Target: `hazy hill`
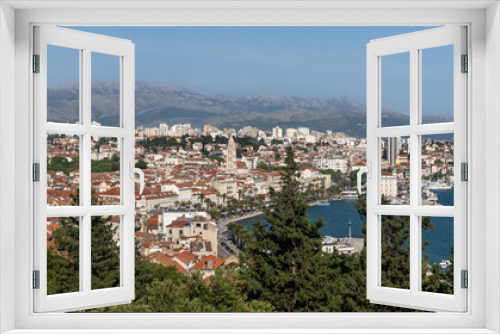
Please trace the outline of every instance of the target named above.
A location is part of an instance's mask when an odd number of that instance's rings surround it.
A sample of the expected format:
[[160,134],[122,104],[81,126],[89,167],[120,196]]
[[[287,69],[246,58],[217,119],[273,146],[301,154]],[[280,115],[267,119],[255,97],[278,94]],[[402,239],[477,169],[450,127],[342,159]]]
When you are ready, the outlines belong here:
[[[260,94],[236,97],[224,95],[204,95],[190,89],[173,84],[154,84],[146,82],[136,82],[136,125],[152,126],[161,123],[173,124],[178,123],[189,123],[197,127],[209,124],[220,127],[231,127],[238,128],[249,125],[258,127],[264,130],[271,130],[273,126],[290,127],[307,126],[313,130],[324,131],[343,131],[355,136],[366,136],[366,126],[365,106],[347,97],[338,97],[325,99],[291,96],[281,96],[270,94]],[[93,82],[92,87],[92,119],[100,122],[104,125],[116,124],[119,101],[119,87],[117,82]],[[69,83],[62,86],[48,88],[48,106],[49,120],[62,119],[72,121],[77,120],[79,91],[77,83]],[[384,124],[396,125],[408,124],[408,116],[390,111],[383,111]]]

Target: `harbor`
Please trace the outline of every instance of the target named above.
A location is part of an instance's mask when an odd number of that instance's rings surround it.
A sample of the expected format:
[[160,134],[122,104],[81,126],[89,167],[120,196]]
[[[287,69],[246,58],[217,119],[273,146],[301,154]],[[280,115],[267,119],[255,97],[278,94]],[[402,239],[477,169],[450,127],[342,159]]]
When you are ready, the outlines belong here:
[[[363,223],[355,206],[357,200],[337,200],[329,202],[329,205],[318,205],[312,206],[308,209],[309,219],[314,220],[323,218],[325,225],[321,230],[323,237],[330,236],[335,238],[344,239],[349,237],[349,222],[351,222],[351,238],[363,239],[362,230]],[[429,255],[429,259],[430,263],[438,263],[450,259],[450,251],[453,244],[453,230],[454,225],[452,217],[431,217],[431,221],[435,225],[434,229],[423,232],[423,242],[429,240],[429,245],[425,248],[425,253]],[[439,199],[435,205],[453,206],[453,188],[433,189]],[[262,214],[239,220],[238,223],[245,226],[250,229],[253,222],[257,220],[263,220]]]

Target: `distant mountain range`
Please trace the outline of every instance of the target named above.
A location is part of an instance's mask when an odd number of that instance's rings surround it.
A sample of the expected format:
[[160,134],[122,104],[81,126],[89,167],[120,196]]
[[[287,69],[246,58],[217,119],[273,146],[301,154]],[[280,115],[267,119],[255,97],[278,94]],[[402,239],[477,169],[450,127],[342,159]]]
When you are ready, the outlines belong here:
[[[346,96],[323,99],[293,96],[281,96],[270,94],[258,94],[239,97],[223,95],[204,95],[190,89],[173,84],[156,84],[145,82],[136,82],[136,125],[157,126],[161,123],[173,124],[188,123],[195,127],[202,127],[205,123],[222,128],[226,127],[239,128],[246,126],[255,126],[263,130],[271,130],[273,126],[290,127],[304,126],[319,131],[346,132],[353,136],[366,137],[366,107]],[[92,82],[92,119],[104,125],[118,125],[119,87],[117,82]],[[48,89],[48,120],[62,120],[72,122],[76,121],[78,116],[78,83],[74,82]],[[383,125],[408,125],[408,116],[391,111],[383,111]],[[449,118],[433,116],[432,121],[445,121]]]

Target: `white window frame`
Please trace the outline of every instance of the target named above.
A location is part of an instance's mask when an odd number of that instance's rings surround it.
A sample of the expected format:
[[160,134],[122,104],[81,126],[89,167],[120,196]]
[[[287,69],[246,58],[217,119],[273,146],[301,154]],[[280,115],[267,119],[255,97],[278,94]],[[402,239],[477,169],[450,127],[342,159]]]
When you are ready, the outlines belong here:
[[[461,56],[467,54],[466,27],[458,25],[431,29],[374,40],[367,45],[367,164],[372,167],[368,175],[367,190],[367,297],[373,303],[429,310],[463,311],[467,310],[467,289],[461,288],[461,270],[467,270],[467,181],[461,181],[460,164],[467,163],[467,134],[466,127],[467,105],[467,73],[462,73]],[[454,271],[454,294],[444,294],[425,292],[421,290],[422,282],[422,220],[424,216],[435,217],[453,217]],[[421,204],[422,195],[421,184],[421,135],[445,134],[454,133],[454,160],[456,168],[454,175],[454,206],[425,206]],[[447,45],[453,46],[452,65],[453,69],[454,117],[452,122],[426,124],[422,124],[422,50],[434,48]],[[381,220],[383,215],[406,216],[409,220],[409,245],[418,245],[409,249],[410,273],[408,290],[382,286]],[[410,140],[410,205],[381,205],[381,138],[397,137],[408,136]],[[409,54],[409,125],[384,127],[382,123],[382,90],[384,89],[381,78],[383,73],[384,56],[405,53]]]
[[[34,312],[71,311],[91,308],[98,305],[105,306],[129,303],[135,298],[134,270],[135,250],[134,230],[135,201],[133,165],[134,167],[135,119],[134,97],[135,81],[134,44],[126,40],[57,27],[34,26],[34,54],[39,55],[39,73],[33,74],[34,96],[34,142],[33,146],[34,162],[39,164],[39,181],[33,184],[34,211],[33,215],[34,235],[34,269],[39,271],[39,289],[34,289]],[[52,295],[47,295],[47,257],[46,222],[49,217],[79,217],[79,291]],[[79,124],[71,124],[47,122],[47,104],[48,52],[48,45],[70,48],[78,52],[80,77]],[[76,206],[47,207],[47,134],[79,135],[80,171],[79,185],[80,205]],[[120,286],[112,288],[92,290],[91,265],[91,224],[92,216],[119,216],[120,260]],[[118,126],[93,126],[91,116],[92,53],[112,55],[118,58],[120,71],[119,75],[120,81],[119,122]],[[91,136],[117,138],[120,142],[120,203],[116,205],[91,205]]]
[[[141,4],[133,1],[111,2],[29,2],[5,1],[1,4],[0,93],[0,157],[1,161],[15,160],[15,166],[1,165],[2,176],[14,174],[13,178],[0,177],[1,212],[0,235],[0,331],[6,331],[15,329],[15,333],[34,333],[49,329],[53,332],[76,333],[75,327],[94,333],[110,331],[137,333],[159,329],[168,332],[244,332],[246,328],[264,332],[286,332],[415,333],[415,328],[424,333],[489,333],[500,332],[500,274],[499,270],[500,252],[499,206],[500,196],[500,151],[487,149],[486,136],[491,147],[500,147],[499,115],[500,99],[497,94],[500,89],[500,21],[497,1],[436,1],[430,2],[407,1],[398,3],[381,1],[361,2],[354,1],[316,2],[254,2],[223,3],[214,1],[206,3],[151,2],[145,1]],[[32,111],[30,61],[33,24],[55,24],[62,25],[340,25],[416,25],[433,26],[447,24],[466,24],[469,28],[469,44],[470,68],[468,101],[470,113],[468,122],[470,163],[469,206],[469,258],[470,286],[468,293],[469,307],[467,313],[399,314],[318,314],[50,314],[33,314],[31,279],[32,261],[26,261],[29,256],[32,214],[29,194],[33,191],[30,179],[32,150]],[[3,143],[12,141],[12,134],[15,139],[15,147]],[[492,265],[486,266],[486,253]],[[123,9],[130,6],[143,9]],[[9,198],[15,188],[14,199]],[[15,12],[10,6],[20,8]]]

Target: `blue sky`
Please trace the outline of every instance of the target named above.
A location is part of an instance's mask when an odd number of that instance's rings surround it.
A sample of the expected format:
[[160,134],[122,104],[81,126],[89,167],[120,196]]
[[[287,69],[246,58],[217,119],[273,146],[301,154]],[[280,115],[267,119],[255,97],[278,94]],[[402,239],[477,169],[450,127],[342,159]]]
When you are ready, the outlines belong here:
[[[204,94],[217,94],[242,95],[267,93],[325,98],[346,95],[362,103],[366,103],[366,44],[373,39],[427,29],[427,27],[71,27],[75,29],[133,40],[136,46],[136,80],[157,83],[173,83],[193,89]],[[424,92],[424,108],[427,114],[451,115],[453,107],[452,69],[449,52],[436,50],[423,67]],[[408,112],[408,62],[401,58],[383,62],[383,107],[402,112]],[[57,74],[49,75],[49,86],[59,85],[75,79],[75,62],[68,61],[61,51],[49,59],[49,64],[57,65]],[[117,71],[114,62],[101,57],[96,60],[93,56],[93,81],[117,80]]]

